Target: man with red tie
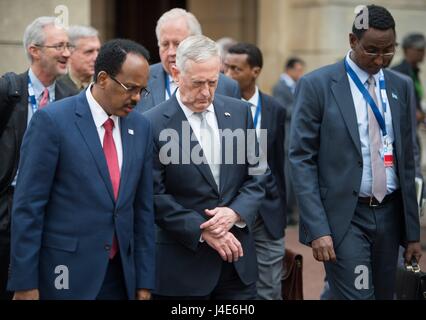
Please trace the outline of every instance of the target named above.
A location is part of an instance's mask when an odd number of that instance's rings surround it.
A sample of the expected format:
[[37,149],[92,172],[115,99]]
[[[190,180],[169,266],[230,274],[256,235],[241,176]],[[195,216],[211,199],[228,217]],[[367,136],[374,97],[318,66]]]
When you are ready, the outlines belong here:
[[[75,89],[64,84],[56,81],[58,77],[65,74],[71,47],[66,30],[55,22],[56,17],[38,17],[25,30],[23,38],[23,45],[30,63],[29,70],[18,75],[12,74],[9,79],[14,79],[15,86],[12,85],[12,80],[7,81],[6,77],[0,79],[0,179],[0,299],[12,299],[12,294],[6,291],[9,264],[10,232],[10,215],[13,195],[15,187],[20,157],[20,148],[24,133],[31,118],[36,111],[44,107],[49,103],[78,93]],[[16,99],[10,100],[5,88],[13,93]]]
[[95,82],[78,95],[50,105],[35,114],[23,140],[20,170],[13,205],[11,235],[11,262],[8,289],[15,291],[15,299],[149,299],[154,285],[154,233],[152,163],[152,137],[149,122],[137,112],[131,112],[141,97],[148,93],[146,87],[149,75],[148,53],[144,47],[130,40],[116,39],[108,42],[102,47],[95,64]]

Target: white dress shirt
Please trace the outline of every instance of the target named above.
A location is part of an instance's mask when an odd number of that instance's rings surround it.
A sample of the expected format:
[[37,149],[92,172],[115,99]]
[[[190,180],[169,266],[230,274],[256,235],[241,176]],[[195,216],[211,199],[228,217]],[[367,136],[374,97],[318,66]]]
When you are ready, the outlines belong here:
[[120,172],[121,170],[123,159],[123,155],[121,135],[119,117],[114,115],[109,116],[94,98],[91,92],[92,84],[86,90],[86,96],[95,125],[97,130],[102,147],[103,147],[103,142],[105,131],[103,125],[108,118],[110,118],[114,121],[113,136],[114,142],[116,147]]
[[[363,168],[361,184],[359,196],[364,197],[368,197],[372,195],[372,174],[370,150],[370,145],[368,129],[368,108],[370,108],[360,91],[349,75],[347,75],[349,82],[356,113],[361,146],[361,150],[363,159]],[[391,167],[386,167],[387,194],[391,193],[399,188],[399,182],[394,165]],[[351,60],[349,51],[345,59],[360,79],[361,83],[366,84],[367,81],[370,75],[359,67]],[[385,121],[389,141],[393,144],[394,142],[394,135],[392,121],[391,110],[388,102],[386,106]],[[375,90],[378,103],[378,107],[383,117],[383,109],[379,86],[379,78],[383,71],[382,70],[374,75],[376,86]],[[381,136],[382,140],[383,143],[383,136]],[[383,159],[383,151],[382,154]]]
[[[167,74],[165,75],[167,76],[169,81],[168,80],[170,91],[170,93],[172,96],[178,87],[171,75]],[[165,100],[171,99],[170,98],[168,91],[166,86],[165,91]]]

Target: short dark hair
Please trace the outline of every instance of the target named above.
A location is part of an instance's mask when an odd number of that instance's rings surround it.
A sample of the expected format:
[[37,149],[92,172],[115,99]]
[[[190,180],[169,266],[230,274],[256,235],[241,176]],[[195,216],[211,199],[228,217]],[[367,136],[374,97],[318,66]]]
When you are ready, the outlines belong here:
[[[368,5],[359,12],[356,17],[358,18],[364,11],[366,8],[368,11],[368,28],[372,28],[380,30],[386,30],[391,29],[395,32],[395,23],[394,19],[389,11],[385,8],[381,6],[373,5]],[[358,39],[361,39],[364,33],[368,29],[357,27],[355,23],[358,20],[355,18],[352,28],[352,33],[355,34]]]
[[261,51],[258,47],[253,44],[247,43],[242,43],[242,42],[234,45],[229,48],[228,53],[233,54],[247,54],[247,61],[251,68],[252,67],[258,67],[262,68],[263,66],[263,57]]
[[127,39],[113,39],[103,44],[95,62],[95,82],[97,81],[97,77],[100,71],[104,71],[108,74],[112,76],[116,76],[120,71],[123,64],[128,54],[130,53],[142,56],[148,61],[149,59],[149,53],[147,49],[141,45],[131,40]]
[[286,62],[284,68],[285,70],[292,69],[294,68],[296,64],[306,65],[305,64],[305,63],[302,59],[295,57],[290,57]]

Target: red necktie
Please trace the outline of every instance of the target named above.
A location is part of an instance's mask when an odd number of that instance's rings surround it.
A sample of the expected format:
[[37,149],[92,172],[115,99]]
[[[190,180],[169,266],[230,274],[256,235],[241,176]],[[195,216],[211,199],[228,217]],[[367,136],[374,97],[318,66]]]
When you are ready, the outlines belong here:
[[[120,180],[120,173],[117,152],[112,133],[114,126],[113,119],[109,118],[103,125],[105,132],[103,143],[103,148],[108,167],[109,172],[112,184],[114,194],[114,198],[117,200],[119,188]],[[118,246],[116,236],[114,235],[113,241],[111,249],[109,256],[110,259],[114,258],[114,257],[118,250]]]
[[43,94],[39,104],[39,109],[40,109],[47,105],[49,101],[49,92],[47,88],[44,88]]

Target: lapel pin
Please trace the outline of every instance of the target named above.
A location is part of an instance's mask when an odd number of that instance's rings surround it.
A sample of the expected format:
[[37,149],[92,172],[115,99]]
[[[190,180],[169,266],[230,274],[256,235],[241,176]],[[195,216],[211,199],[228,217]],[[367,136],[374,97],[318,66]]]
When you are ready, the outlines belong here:
[[231,117],[231,114],[229,112],[225,112],[224,115],[226,117]]
[[392,98],[395,98],[393,99],[398,100],[398,96],[394,93],[392,91]]
[[134,130],[132,129],[128,129],[128,133],[131,135],[134,135]]

